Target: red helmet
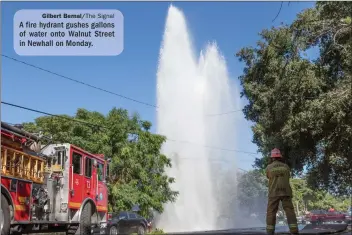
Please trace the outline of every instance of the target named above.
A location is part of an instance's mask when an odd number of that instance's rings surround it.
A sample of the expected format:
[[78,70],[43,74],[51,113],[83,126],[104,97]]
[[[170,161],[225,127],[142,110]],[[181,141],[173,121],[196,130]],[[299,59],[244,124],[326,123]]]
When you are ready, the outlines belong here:
[[274,148],[271,152],[271,158],[282,158],[282,156],[280,150],[276,148]]

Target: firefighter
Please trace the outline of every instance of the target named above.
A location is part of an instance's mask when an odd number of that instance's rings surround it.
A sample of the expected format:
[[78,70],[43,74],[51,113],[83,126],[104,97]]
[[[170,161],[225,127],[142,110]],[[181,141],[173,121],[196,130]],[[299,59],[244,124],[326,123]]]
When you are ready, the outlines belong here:
[[328,211],[329,212],[335,212],[335,210],[332,206]]
[[266,175],[269,180],[268,204],[267,207],[267,216],[266,220],[267,226],[267,234],[274,234],[275,232],[276,216],[279,206],[280,201],[287,217],[288,224],[291,234],[299,234],[297,220],[292,201],[292,190],[290,184],[290,169],[287,164],[284,163],[282,156],[279,149],[276,148],[271,151],[271,156],[269,164],[266,169]]

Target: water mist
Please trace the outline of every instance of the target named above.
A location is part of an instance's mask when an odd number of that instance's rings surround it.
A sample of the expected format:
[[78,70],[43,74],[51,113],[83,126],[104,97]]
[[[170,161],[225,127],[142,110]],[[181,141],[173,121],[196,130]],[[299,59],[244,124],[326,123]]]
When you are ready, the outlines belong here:
[[163,153],[172,159],[173,166],[168,173],[171,177],[176,177],[176,183],[171,186],[180,193],[176,202],[165,205],[165,211],[159,218],[157,226],[167,232],[194,231],[212,230],[232,226],[234,222],[232,218],[235,211],[236,178],[235,157],[234,152],[212,148],[214,146],[230,149],[234,148],[236,132],[235,125],[235,118],[231,115],[217,115],[236,109],[235,99],[232,95],[228,73],[225,60],[220,54],[216,44],[212,43],[207,46],[205,50],[201,52],[198,60],[192,45],[185,18],[182,12],[174,6],[170,6],[168,12],[162,46],[161,45],[157,81],[157,99],[159,108],[157,114],[157,132],[175,141],[167,141],[163,147]]

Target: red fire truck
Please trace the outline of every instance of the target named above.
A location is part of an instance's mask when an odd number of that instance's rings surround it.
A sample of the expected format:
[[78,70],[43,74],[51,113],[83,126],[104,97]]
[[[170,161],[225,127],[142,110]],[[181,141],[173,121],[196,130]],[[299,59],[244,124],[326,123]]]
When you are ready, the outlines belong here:
[[20,233],[45,232],[65,232],[69,234],[91,234],[92,228],[99,225],[107,220],[108,195],[106,183],[107,163],[103,155],[92,154],[71,144],[49,144],[42,146],[42,138],[5,123],[1,123],[1,219],[2,235]]

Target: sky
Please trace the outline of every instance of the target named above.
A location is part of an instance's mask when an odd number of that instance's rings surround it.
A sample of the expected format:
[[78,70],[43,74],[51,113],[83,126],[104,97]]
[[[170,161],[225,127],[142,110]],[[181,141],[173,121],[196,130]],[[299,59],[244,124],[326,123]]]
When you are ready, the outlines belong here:
[[[170,2],[1,2],[2,6],[1,18],[2,26],[2,54],[9,56],[46,69],[120,94],[137,100],[156,105],[156,76],[159,52],[167,12]],[[13,19],[15,12],[22,9],[118,9],[124,16],[124,51],[119,56],[92,56],[88,57],[78,56],[18,56],[13,49]],[[172,2],[175,6],[181,9],[185,14],[197,54],[210,41],[216,41],[226,60],[231,79],[241,90],[238,78],[242,73],[243,66],[234,55],[237,51],[246,46],[254,46],[259,39],[258,33],[263,29],[278,26],[281,22],[286,23],[292,22],[298,13],[307,8],[313,6],[314,2],[284,2],[280,13],[274,22],[273,21],[279,11],[281,2]],[[133,112],[138,112],[143,119],[151,121],[154,125],[152,131],[155,131],[156,113],[154,108],[133,102],[71,82],[39,70],[2,57],[2,69],[1,100],[54,114],[63,114],[74,115],[78,107],[107,114],[112,107],[121,107]],[[241,115],[238,127],[238,133],[240,137],[234,145],[239,150],[256,153],[257,147],[252,142],[251,123],[245,120],[242,111],[228,115]],[[1,105],[1,119],[6,122],[13,123],[29,122],[42,115],[28,111]],[[239,168],[247,170],[251,169],[255,155],[234,152]],[[241,105],[245,104],[247,100],[241,100]]]

